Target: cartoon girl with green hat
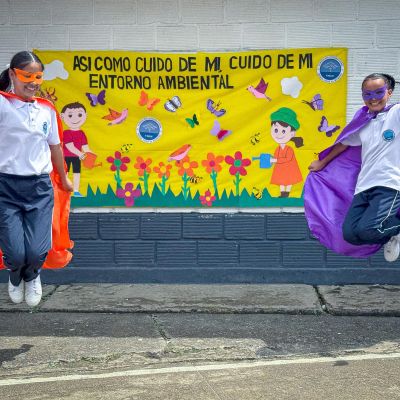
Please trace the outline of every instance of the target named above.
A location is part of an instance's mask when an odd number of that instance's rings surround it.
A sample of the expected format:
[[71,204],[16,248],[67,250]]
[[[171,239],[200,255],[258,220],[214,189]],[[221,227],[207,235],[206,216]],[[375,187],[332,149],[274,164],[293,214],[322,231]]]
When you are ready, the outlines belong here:
[[295,137],[296,132],[300,126],[295,112],[289,108],[283,107],[271,114],[271,136],[279,145],[275,151],[271,162],[274,166],[270,183],[276,185],[280,186],[281,195],[278,197],[289,197],[292,185],[304,181],[297,162],[293,148],[287,144],[290,140],[295,143],[296,148],[303,146],[303,137]]

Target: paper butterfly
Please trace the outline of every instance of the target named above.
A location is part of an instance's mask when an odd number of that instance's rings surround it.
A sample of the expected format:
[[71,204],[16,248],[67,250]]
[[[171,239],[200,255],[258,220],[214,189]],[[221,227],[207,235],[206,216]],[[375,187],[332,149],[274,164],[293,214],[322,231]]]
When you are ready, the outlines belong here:
[[232,131],[230,130],[221,129],[221,128],[220,124],[218,120],[215,120],[214,123],[213,127],[210,132],[211,132],[212,135],[217,137],[220,141],[224,139],[232,133]]
[[185,121],[193,128],[197,125],[199,125],[199,122],[197,118],[196,114],[194,114],[192,119],[190,118],[185,118]]
[[95,106],[98,104],[104,105],[105,103],[105,90],[102,90],[96,95],[92,93],[86,93],[86,95],[90,102],[90,105],[94,107]]
[[128,109],[124,109],[122,112],[118,112],[109,108],[109,114],[101,118],[104,119],[111,121],[108,125],[114,125],[122,123],[127,118],[128,114]]
[[303,100],[302,102],[310,106],[314,111],[319,110],[323,110],[323,106],[324,102],[320,94],[316,94],[310,102]]
[[212,99],[208,99],[207,102],[207,109],[212,113],[218,117],[219,117],[223,116],[226,112],[226,110],[224,109],[219,109],[220,103],[219,101],[216,105],[215,103]]
[[148,94],[144,91],[142,89],[141,94],[138,103],[141,106],[147,106],[145,107],[149,110],[152,110],[156,104],[160,103],[160,99],[158,98],[149,99],[149,98]]
[[340,129],[340,126],[336,125],[329,125],[326,117],[324,116],[322,116],[322,117],[319,127],[318,125],[318,130],[321,132],[325,132],[327,137],[331,137],[333,133]]
[[177,96],[175,96],[171,98],[173,99],[168,99],[166,103],[164,104],[164,108],[168,111],[172,112],[176,112],[178,109],[178,108],[182,106],[182,104],[180,98]]

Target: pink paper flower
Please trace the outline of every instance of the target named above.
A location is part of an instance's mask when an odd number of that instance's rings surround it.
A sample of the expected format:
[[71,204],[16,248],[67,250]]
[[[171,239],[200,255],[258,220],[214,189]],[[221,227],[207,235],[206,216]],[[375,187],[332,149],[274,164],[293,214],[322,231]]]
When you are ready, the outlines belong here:
[[134,203],[135,199],[141,196],[141,190],[139,189],[133,189],[133,184],[129,182],[125,185],[125,188],[118,188],[116,191],[116,196],[119,198],[124,198],[125,205],[130,207],[134,205]]
[[200,201],[202,205],[211,207],[213,202],[216,200],[216,197],[212,195],[211,194],[210,190],[207,190],[204,194],[203,196],[199,196]]

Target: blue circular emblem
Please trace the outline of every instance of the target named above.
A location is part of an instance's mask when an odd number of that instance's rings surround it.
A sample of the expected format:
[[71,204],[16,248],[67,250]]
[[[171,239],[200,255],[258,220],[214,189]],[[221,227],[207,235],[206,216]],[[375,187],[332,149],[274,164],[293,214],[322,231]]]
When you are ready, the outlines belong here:
[[155,119],[150,117],[146,117],[140,121],[137,125],[136,130],[137,134],[142,141],[147,143],[151,143],[159,139],[162,133],[162,127],[159,121]]
[[327,83],[331,83],[335,82],[340,79],[344,72],[344,66],[341,60],[334,56],[329,56],[322,59],[318,65],[317,72],[320,78]]
[[393,130],[389,129],[387,130],[385,130],[382,134],[384,140],[389,142],[394,140],[395,136],[395,132]]

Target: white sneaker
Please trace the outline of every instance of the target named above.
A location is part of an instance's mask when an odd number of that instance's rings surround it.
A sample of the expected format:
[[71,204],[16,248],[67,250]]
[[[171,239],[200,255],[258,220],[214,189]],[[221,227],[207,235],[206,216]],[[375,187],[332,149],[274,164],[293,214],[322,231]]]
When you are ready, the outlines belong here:
[[24,298],[24,283],[23,279],[18,286],[14,286],[9,279],[8,286],[8,290],[9,296],[13,303],[17,304],[22,302]]
[[27,282],[25,282],[25,300],[28,306],[33,307],[38,305],[41,299],[42,295],[42,289],[40,277],[41,276],[37,276],[36,278],[31,281]]
[[395,236],[391,237],[389,241],[384,245],[384,256],[385,260],[389,262],[393,262],[397,260],[400,254],[400,239],[399,234]]

